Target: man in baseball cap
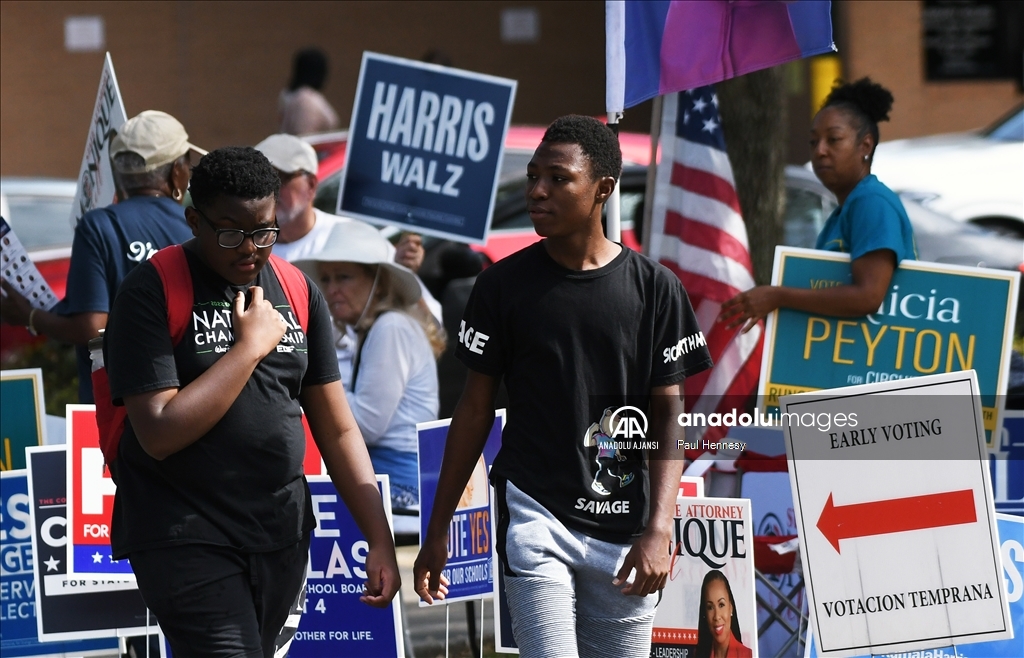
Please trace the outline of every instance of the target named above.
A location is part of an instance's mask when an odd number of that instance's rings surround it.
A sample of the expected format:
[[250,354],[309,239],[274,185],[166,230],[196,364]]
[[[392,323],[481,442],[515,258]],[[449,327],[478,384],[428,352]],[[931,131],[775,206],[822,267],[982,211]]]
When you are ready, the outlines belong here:
[[313,203],[317,188],[317,178],[318,160],[313,147],[303,140],[289,134],[274,134],[264,140],[254,147],[263,153],[278,172],[281,180],[281,189],[276,211],[276,217],[280,231],[274,249],[274,254],[289,261],[299,260],[321,249],[334,225],[349,219],[327,213],[313,207]]
[[128,272],[163,247],[183,242],[193,236],[184,218],[183,202],[190,178],[190,152],[206,153],[191,143],[182,124],[164,112],[147,110],[125,122],[111,141],[110,157],[119,203],[87,212],[76,226],[64,299],[50,311],[35,308],[21,295],[4,285],[7,295],[0,300],[0,314],[5,322],[27,326],[28,330],[76,346],[79,380],[79,402],[92,404],[91,364],[86,344],[104,328],[117,289]]

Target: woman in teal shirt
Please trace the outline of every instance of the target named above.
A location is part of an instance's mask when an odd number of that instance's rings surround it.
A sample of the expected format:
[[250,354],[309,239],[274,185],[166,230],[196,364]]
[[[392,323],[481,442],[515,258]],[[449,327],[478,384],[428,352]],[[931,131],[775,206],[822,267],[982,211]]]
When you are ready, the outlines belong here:
[[899,197],[870,173],[872,158],[879,139],[878,122],[888,120],[893,100],[892,94],[882,86],[864,79],[834,88],[815,117],[811,129],[812,166],[817,177],[836,197],[839,205],[828,218],[817,239],[816,248],[849,253],[851,258],[852,284],[822,289],[805,289],[771,286],[759,286],[738,295],[722,306],[722,318],[731,328],[742,324],[744,333],[775,309],[782,307],[837,316],[855,317],[875,312],[882,302],[896,267],[905,258],[917,258],[912,228]]

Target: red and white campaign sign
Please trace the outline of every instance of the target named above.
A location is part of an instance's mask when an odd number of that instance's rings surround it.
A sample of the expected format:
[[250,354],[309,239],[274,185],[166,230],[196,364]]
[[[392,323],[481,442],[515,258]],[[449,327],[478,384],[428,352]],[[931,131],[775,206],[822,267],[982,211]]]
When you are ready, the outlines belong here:
[[[113,561],[110,543],[110,530],[116,487],[105,464],[99,442],[94,405],[76,405],[67,405],[67,435],[66,446],[69,469],[67,475],[69,537],[71,544],[68,554],[68,574],[94,577],[100,575],[134,578],[129,562],[125,560]],[[313,439],[304,414],[302,418],[306,441],[304,472],[307,476],[326,474],[320,454]]]
[[100,446],[94,405],[75,405],[66,406],[67,496],[70,546],[68,552],[68,574],[94,577],[100,575],[135,579],[128,560],[113,561],[110,544],[110,528],[116,487],[105,464]]
[[786,396],[779,399],[813,629],[822,656],[856,656],[900,653],[1013,638],[998,540],[977,379],[973,370]]

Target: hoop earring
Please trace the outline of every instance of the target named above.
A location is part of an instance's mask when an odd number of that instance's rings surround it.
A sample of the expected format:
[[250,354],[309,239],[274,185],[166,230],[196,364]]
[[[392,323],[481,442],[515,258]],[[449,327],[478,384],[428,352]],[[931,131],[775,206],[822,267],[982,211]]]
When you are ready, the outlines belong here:
[[180,189],[175,188],[172,192],[171,196],[174,201],[180,202],[184,196]]

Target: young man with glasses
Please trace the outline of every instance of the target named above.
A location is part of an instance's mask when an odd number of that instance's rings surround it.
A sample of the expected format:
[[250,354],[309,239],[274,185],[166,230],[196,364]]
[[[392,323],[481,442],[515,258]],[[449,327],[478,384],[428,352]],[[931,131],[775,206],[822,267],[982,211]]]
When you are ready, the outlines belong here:
[[207,154],[193,171],[191,190],[194,205],[185,216],[195,238],[182,245],[193,287],[193,306],[183,338],[175,345],[168,328],[168,305],[160,275],[150,262],[130,273],[119,291],[108,321],[105,349],[113,402],[125,404],[128,415],[117,458],[118,481],[111,540],[115,559],[129,557],[145,602],[157,617],[177,656],[274,656],[275,641],[301,589],[305,575],[310,532],[315,526],[309,492],[302,473],[305,442],[300,404],[333,480],[368,541],[366,604],[385,607],[400,587],[394,546],[365,446],[344,397],[333,349],[330,313],[317,287],[304,278],[308,294],[308,320],[304,331],[273,267],[266,267],[279,232],[274,219],[280,179],[266,158],[253,148],[225,148]]

